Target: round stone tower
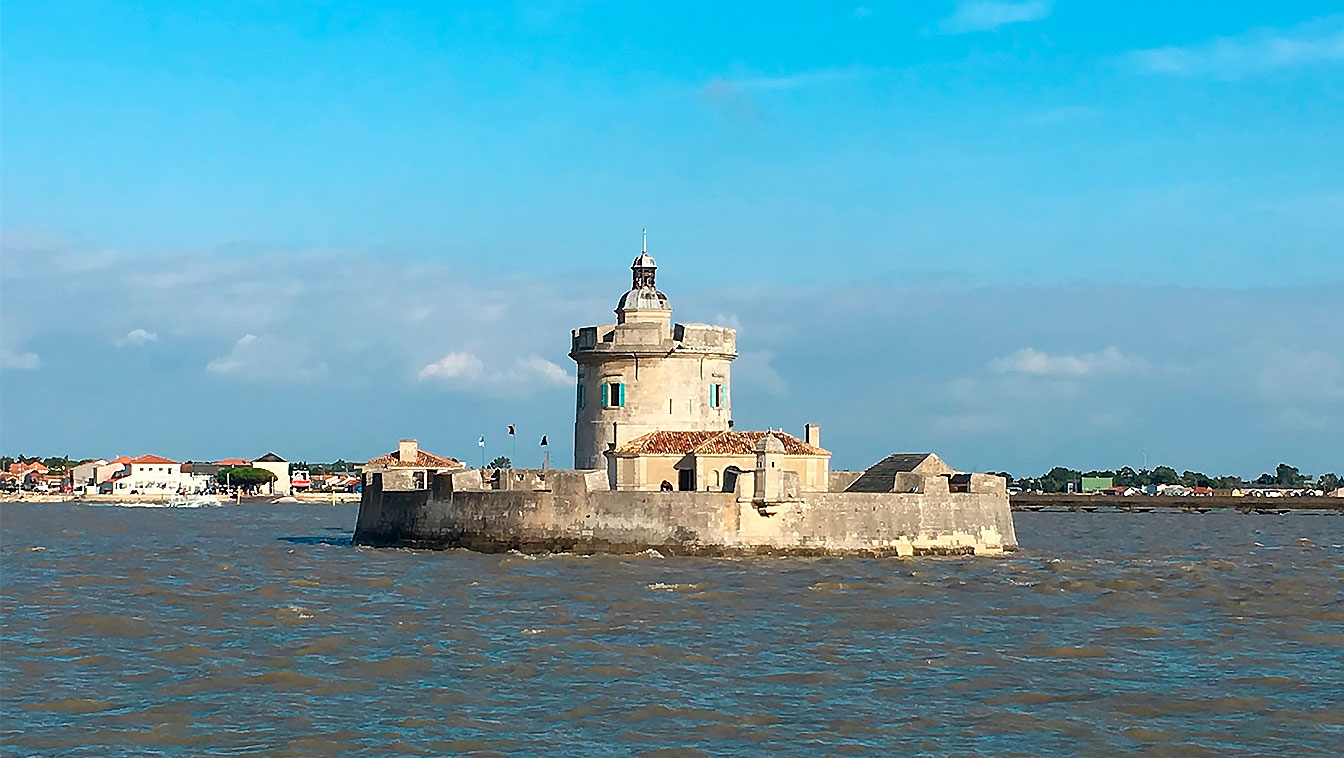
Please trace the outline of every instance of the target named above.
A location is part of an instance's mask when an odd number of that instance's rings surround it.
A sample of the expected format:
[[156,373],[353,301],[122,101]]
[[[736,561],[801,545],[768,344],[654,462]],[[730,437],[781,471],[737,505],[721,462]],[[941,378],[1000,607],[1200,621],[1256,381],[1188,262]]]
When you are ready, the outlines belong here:
[[645,248],[632,264],[632,288],[622,295],[615,310],[616,323],[573,329],[570,356],[577,364],[577,389],[574,451],[576,469],[608,469],[605,452],[653,430],[677,431],[726,430],[731,426],[730,362],[736,357],[735,329],[698,323],[672,323],[668,297],[656,288],[656,264]]

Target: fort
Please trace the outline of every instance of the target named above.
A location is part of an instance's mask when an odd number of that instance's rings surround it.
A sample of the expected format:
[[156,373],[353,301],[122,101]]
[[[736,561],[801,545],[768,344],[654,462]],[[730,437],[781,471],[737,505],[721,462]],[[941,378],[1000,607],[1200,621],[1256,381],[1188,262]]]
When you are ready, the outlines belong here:
[[894,453],[863,471],[833,471],[817,424],[807,424],[800,439],[779,429],[735,430],[731,412],[731,364],[737,354],[733,328],[696,323],[672,323],[670,301],[656,286],[656,264],[645,248],[632,264],[632,286],[617,302],[615,322],[572,331],[570,356],[577,364],[573,469],[472,469],[457,461],[420,450],[416,440],[402,440],[397,449],[364,467],[362,497],[353,541],[360,545],[536,552],[657,552],[690,555],[784,554],[803,555],[875,555],[1000,554],[1017,546],[1005,482],[1000,476],[956,471],[932,453]]

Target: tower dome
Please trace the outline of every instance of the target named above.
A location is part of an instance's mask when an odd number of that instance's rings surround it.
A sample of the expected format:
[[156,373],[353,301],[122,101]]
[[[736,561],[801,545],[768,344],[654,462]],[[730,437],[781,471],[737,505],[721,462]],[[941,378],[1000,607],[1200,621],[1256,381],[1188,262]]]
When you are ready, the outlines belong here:
[[632,288],[622,295],[615,310],[622,324],[626,319],[627,313],[631,311],[666,311],[670,312],[671,308],[667,296],[656,288],[656,263],[653,257],[647,253],[647,235],[645,230],[642,251],[634,260],[631,267],[632,273]]

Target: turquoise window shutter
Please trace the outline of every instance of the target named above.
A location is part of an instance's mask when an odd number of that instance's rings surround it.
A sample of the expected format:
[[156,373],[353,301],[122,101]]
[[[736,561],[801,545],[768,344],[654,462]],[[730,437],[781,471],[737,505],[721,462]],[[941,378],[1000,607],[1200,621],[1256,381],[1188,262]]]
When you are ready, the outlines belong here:
[[624,383],[617,384],[618,392],[618,407],[624,407],[625,403],[625,388]]

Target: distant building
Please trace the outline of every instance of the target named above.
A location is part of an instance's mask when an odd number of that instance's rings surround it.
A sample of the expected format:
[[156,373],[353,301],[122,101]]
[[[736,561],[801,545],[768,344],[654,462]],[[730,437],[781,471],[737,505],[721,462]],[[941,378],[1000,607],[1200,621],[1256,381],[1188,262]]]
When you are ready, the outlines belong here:
[[15,461],[8,466],[9,480],[17,483],[18,486],[27,489],[45,489],[47,485],[46,477],[49,473],[48,467],[39,460],[24,463]]
[[270,494],[283,495],[288,495],[292,492],[290,472],[290,464],[273,452],[268,453],[250,462],[252,467],[269,471],[277,477],[266,487]]
[[109,464],[117,467],[106,480],[99,483],[99,491],[112,494],[152,494],[175,493],[183,489],[184,481],[179,462],[156,455],[146,455],[136,458],[120,457]]
[[94,485],[101,490],[103,484],[112,479],[114,475],[122,471],[132,458],[123,455],[110,460],[99,466],[95,470],[95,478]]
[[72,467],[69,471],[69,483],[74,492],[97,491],[99,469],[108,465],[108,461],[103,459],[95,459]]
[[1090,477],[1084,476],[1081,480],[1081,492],[1085,494],[1089,494],[1106,490],[1114,486],[1114,477]]

